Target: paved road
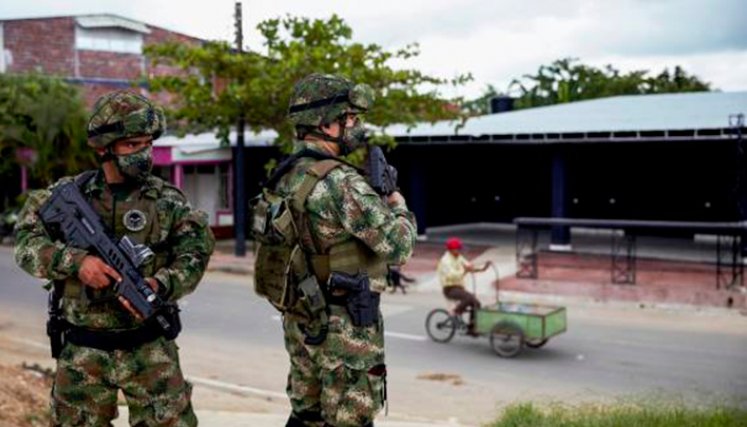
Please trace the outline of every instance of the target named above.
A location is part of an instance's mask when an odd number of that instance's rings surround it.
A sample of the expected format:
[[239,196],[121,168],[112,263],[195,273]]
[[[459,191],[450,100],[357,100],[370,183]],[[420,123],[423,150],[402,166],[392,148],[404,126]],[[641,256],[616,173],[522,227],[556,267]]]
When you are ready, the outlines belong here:
[[[427,311],[443,302],[438,295],[425,292],[386,296],[384,304],[387,332],[387,359],[390,369],[390,411],[395,414],[440,420],[456,418],[463,422],[476,423],[490,419],[501,404],[526,399],[563,399],[584,400],[625,396],[673,396],[693,400],[707,395],[712,399],[746,399],[747,392],[747,317],[720,312],[665,312],[603,306],[569,305],[569,331],[540,350],[527,350],[514,360],[499,359],[493,354],[486,339],[459,338],[445,346],[426,340],[423,324]],[[185,331],[179,339],[185,372],[201,387],[260,397],[266,411],[286,411],[282,395],[287,367],[279,318],[268,304],[254,296],[248,277],[215,273],[208,275],[196,293],[183,303]],[[9,249],[0,247],[0,336],[20,345],[46,342],[43,330],[45,297],[39,282],[27,276],[14,265]],[[455,375],[458,381],[436,381],[419,377],[439,373]],[[222,409],[220,392],[209,401]],[[44,359],[44,350],[37,344],[37,357]]]

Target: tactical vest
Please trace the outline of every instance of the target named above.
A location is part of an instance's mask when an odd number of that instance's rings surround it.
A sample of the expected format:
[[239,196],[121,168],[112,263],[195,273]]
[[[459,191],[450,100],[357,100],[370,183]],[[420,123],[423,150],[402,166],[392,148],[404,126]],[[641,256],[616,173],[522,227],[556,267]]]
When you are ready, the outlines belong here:
[[[120,238],[126,235],[135,242],[145,244],[155,253],[155,257],[143,265],[140,270],[144,277],[151,277],[161,268],[168,264],[168,250],[164,243],[159,241],[162,236],[162,229],[156,207],[157,195],[144,193],[141,188],[136,190],[129,200],[116,200],[115,195],[104,191],[99,199],[88,200],[94,210],[101,216],[102,220],[116,238]],[[64,299],[78,299],[92,303],[107,301],[116,298],[113,288],[109,287],[102,290],[94,290],[85,286],[75,277],[71,276],[64,281]],[[85,196],[85,187],[91,179],[95,179],[93,170],[79,175],[74,179]],[[128,216],[140,215],[136,212],[144,213],[145,223],[142,227],[127,227]]]
[[[353,274],[364,272],[370,275],[386,274],[386,263],[358,239],[351,239],[323,250],[314,239],[306,212],[306,201],[316,184],[334,169],[343,165],[341,160],[310,152],[303,152],[282,163],[264,187],[262,193],[250,202],[251,216],[251,232],[259,244],[255,262],[255,292],[269,301],[279,311],[309,320],[314,317],[308,311],[307,302],[303,301],[299,286],[304,279],[313,275],[324,290],[332,271]],[[279,194],[275,188],[277,183],[292,167],[300,157],[315,157],[317,161],[306,169],[302,183],[289,195]]]

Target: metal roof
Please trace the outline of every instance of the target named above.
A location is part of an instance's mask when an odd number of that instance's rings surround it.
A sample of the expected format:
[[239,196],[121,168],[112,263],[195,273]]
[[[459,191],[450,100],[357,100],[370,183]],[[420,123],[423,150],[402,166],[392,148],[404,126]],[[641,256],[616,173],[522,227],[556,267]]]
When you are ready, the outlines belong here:
[[387,128],[387,133],[404,142],[467,142],[472,141],[495,142],[571,142],[609,140],[658,140],[708,138],[733,138],[730,127],[730,116],[739,113],[747,113],[747,92],[696,92],[688,93],[620,96],[533,108],[481,116],[469,119],[463,128],[455,130],[457,122],[442,122],[418,125],[408,131],[404,126],[394,126]]
[[[621,96],[513,111],[476,117],[469,120],[463,128],[455,132],[456,122],[443,122],[417,125],[408,132],[405,127],[400,125],[387,127],[386,132],[396,138],[399,142],[436,144],[445,143],[494,143],[513,144],[558,143],[670,141],[701,139],[734,139],[733,130],[730,126],[730,116],[740,113],[747,113],[747,92],[700,92],[692,93]],[[182,138],[170,134],[155,141],[158,146],[179,146],[185,150],[195,149],[199,150],[220,145],[216,132],[209,132],[197,135],[188,135]],[[270,146],[278,135],[272,130],[265,130],[257,134],[247,130],[245,140],[246,146]],[[232,131],[229,140],[235,146],[236,133]],[[747,136],[747,128],[742,131]]]
[[151,32],[147,25],[141,22],[115,15],[111,14],[94,14],[90,15],[84,15],[76,16],[75,19],[78,25],[84,28],[113,28],[111,27],[121,28],[145,34],[149,34]]

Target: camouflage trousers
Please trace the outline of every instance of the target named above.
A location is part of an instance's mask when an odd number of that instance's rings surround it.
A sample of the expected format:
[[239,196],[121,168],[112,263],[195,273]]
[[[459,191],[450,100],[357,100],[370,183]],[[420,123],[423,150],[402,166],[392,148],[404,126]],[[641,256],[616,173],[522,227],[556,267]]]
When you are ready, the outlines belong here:
[[130,413],[129,418],[130,425],[140,427],[189,427],[198,425],[191,403],[191,385],[185,381],[179,365],[178,348],[174,342],[160,338],[131,350],[106,351],[66,344],[57,361],[57,369],[51,396],[52,427],[82,426],[88,427],[111,426],[110,420],[117,417],[117,392],[121,389],[127,401]]
[[[308,345],[303,342],[305,337],[298,322],[288,316],[284,319],[285,345],[290,357],[290,371],[288,376],[287,391],[293,412],[311,426],[321,426],[324,422],[335,427],[359,427],[371,422],[384,405],[386,390],[386,371],[384,363],[384,332],[381,317],[378,325],[367,327],[354,327],[344,307],[331,304],[330,309],[329,331],[326,340],[320,345]],[[315,415],[323,420],[314,422],[308,415]]]

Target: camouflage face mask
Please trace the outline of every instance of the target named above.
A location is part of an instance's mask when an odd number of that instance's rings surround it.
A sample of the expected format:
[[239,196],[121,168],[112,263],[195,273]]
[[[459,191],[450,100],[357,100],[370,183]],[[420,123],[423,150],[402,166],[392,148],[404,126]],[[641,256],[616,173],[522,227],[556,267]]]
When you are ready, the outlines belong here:
[[126,155],[115,155],[115,163],[121,174],[127,179],[139,183],[145,181],[150,174],[153,166],[152,150],[152,146],[149,146],[139,151]]
[[353,127],[345,128],[342,138],[342,143],[340,144],[341,150],[341,154],[346,155],[362,147],[366,146],[368,138],[367,137],[366,130],[359,120]]

